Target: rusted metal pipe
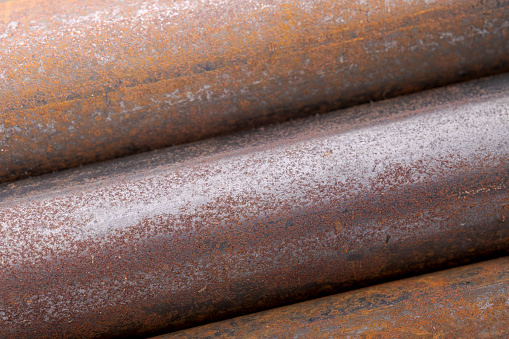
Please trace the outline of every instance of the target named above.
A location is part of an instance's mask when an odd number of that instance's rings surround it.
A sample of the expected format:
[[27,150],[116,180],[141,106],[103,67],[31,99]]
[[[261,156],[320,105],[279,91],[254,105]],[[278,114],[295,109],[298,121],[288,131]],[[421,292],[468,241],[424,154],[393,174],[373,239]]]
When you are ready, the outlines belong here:
[[509,246],[509,74],[499,77],[344,110],[333,114],[269,127],[248,133],[220,138],[1,185],[0,190],[0,290],[1,310],[0,337],[20,336],[51,337],[104,337],[168,331],[279,305],[411,273],[467,262],[472,258],[506,252]]
[[428,337],[465,338],[501,338],[509,336],[509,258],[500,259],[443,271],[366,288],[241,317],[154,338],[155,339],[200,338],[394,338]]
[[265,0],[162,0],[158,1],[120,0],[19,0],[0,2],[0,180],[9,180],[196,140],[262,124],[351,105],[498,72],[509,70],[509,0],[413,0],[409,1]]

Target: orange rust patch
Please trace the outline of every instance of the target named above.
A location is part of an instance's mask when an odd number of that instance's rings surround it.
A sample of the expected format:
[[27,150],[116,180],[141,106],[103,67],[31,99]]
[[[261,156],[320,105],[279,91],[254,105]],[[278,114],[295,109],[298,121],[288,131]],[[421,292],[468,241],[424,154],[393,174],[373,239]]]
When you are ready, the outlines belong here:
[[508,17],[509,5],[492,0],[415,2],[371,0],[365,3],[324,0],[302,1],[280,0],[270,4],[264,1],[197,2],[173,1],[145,2],[133,1],[22,0],[0,3],[0,132],[0,143],[4,150],[0,159],[0,180],[8,180],[195,140],[315,112],[322,112],[373,99],[377,99],[509,69],[508,28],[500,23]]

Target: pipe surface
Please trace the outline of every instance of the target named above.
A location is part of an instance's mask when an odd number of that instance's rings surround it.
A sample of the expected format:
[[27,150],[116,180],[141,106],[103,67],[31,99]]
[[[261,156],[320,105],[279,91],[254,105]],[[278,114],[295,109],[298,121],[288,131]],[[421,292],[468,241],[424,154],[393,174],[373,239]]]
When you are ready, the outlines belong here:
[[503,338],[509,336],[509,258],[500,259],[443,271],[366,288],[241,317],[152,338],[157,339],[198,338],[420,338],[424,337],[441,338]]
[[129,336],[169,331],[284,304],[386,279],[467,262],[485,255],[505,253],[509,247],[509,75],[497,77],[377,103],[225,137],[0,185],[0,289],[1,310],[0,337],[36,337],[40,338]]
[[307,114],[326,111],[350,105],[509,70],[509,0],[413,0],[409,1],[263,0],[162,0],[158,1],[118,0],[19,0],[0,2],[0,181],[15,179],[191,141]]

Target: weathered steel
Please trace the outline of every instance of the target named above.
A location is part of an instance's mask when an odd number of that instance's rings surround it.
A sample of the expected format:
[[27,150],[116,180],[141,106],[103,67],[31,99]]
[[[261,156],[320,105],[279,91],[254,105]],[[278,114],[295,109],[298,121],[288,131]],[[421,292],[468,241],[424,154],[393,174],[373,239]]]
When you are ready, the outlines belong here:
[[174,329],[291,302],[384,279],[465,262],[469,259],[506,251],[509,247],[509,75],[348,109],[332,114],[278,125],[238,135],[221,138],[1,185],[0,190],[0,289],[1,311],[0,336],[73,337],[128,335]]
[[258,313],[153,338],[155,339],[200,338],[448,338],[507,338],[509,334],[509,258],[504,258],[393,282]]
[[159,0],[19,0],[0,2],[0,180],[8,180],[186,142],[314,112],[319,112],[493,73],[509,69],[509,0],[356,0],[271,0]]

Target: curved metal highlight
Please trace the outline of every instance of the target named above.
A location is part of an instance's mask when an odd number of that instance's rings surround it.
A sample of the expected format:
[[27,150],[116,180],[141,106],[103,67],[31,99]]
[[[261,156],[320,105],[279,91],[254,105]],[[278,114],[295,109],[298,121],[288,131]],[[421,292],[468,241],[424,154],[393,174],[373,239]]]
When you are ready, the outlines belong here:
[[0,316],[0,337],[35,336],[39,338],[131,336],[181,328],[275,306],[407,274],[459,264],[484,255],[507,252],[509,245],[509,75],[498,77],[349,109],[327,115],[265,128],[251,132],[168,149],[0,186]]
[[10,180],[196,140],[264,124],[419,90],[452,82],[509,70],[509,2],[505,0],[424,1],[248,0],[163,0],[159,1],[117,0],[20,0],[0,2],[0,181]]

